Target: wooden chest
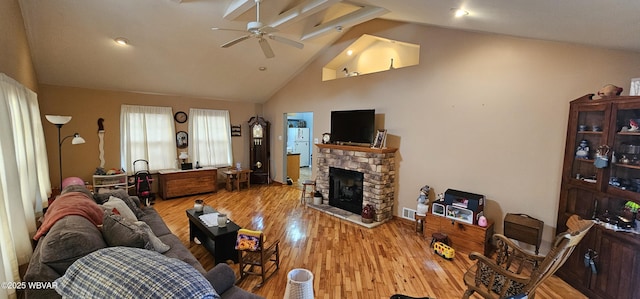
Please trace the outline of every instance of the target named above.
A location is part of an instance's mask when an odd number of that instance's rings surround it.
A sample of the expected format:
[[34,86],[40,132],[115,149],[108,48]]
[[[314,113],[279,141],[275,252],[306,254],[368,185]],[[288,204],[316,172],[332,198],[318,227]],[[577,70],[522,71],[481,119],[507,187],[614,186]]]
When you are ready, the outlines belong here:
[[428,213],[426,217],[424,233],[428,237],[437,232],[447,234],[449,239],[449,245],[457,251],[467,253],[475,251],[483,254],[488,257],[492,251],[491,238],[494,233],[494,222],[489,219],[486,227],[465,223],[447,218],[434,215]]
[[183,196],[217,191],[217,169],[213,168],[201,168],[203,169],[183,170],[160,171],[159,178],[159,192],[162,199],[166,199]]
[[504,223],[504,235],[509,238],[524,242],[535,246],[535,254],[538,254],[541,241],[544,224],[544,222],[525,214],[515,214],[509,213],[505,216]]

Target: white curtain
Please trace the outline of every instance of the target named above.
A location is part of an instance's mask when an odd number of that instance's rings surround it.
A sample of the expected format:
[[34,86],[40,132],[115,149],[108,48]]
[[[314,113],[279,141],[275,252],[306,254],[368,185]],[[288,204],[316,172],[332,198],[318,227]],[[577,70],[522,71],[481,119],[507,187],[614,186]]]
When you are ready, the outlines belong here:
[[232,165],[233,158],[232,153],[229,112],[225,110],[194,109],[190,109],[189,132],[189,156],[191,161],[196,161],[202,166],[225,167]]
[[[39,108],[36,94],[5,74],[0,74],[0,256],[0,282],[16,282],[20,281],[18,269],[19,265],[28,263],[32,253],[31,238],[36,232],[36,211],[41,211],[47,204],[48,195],[51,191],[47,155]],[[16,297],[15,290],[2,288],[0,292],[0,298],[12,298]]]
[[[133,162],[139,159],[143,159],[149,162],[149,171],[155,171],[163,169],[171,169],[176,168],[177,155],[176,154],[176,140],[172,109],[168,107],[122,105],[120,118],[121,128],[121,164],[128,174],[133,174]],[[138,169],[141,165],[137,163],[135,171],[143,169]]]

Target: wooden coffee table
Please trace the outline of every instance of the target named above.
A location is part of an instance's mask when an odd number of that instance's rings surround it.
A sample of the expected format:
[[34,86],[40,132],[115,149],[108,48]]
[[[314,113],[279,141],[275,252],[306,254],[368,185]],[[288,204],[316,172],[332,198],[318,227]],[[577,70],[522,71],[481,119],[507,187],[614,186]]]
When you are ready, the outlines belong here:
[[189,234],[190,242],[193,242],[194,238],[197,237],[209,252],[214,255],[215,263],[223,263],[230,260],[238,264],[238,253],[235,247],[237,237],[237,233],[240,227],[232,221],[228,221],[226,227],[222,228],[217,226],[209,227],[198,217],[206,213],[212,213],[216,212],[213,208],[206,206],[203,212],[197,212],[193,209],[186,210],[186,213],[189,220]]

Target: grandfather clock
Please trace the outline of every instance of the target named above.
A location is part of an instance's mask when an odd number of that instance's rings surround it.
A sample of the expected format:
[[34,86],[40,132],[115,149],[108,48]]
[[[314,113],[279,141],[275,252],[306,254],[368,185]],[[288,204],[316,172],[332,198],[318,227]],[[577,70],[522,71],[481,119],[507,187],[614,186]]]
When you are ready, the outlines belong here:
[[270,157],[269,134],[269,123],[259,116],[255,116],[250,118],[248,122],[250,135],[250,168],[253,172],[251,174],[251,183],[264,184],[269,184],[269,176],[270,166],[269,161]]

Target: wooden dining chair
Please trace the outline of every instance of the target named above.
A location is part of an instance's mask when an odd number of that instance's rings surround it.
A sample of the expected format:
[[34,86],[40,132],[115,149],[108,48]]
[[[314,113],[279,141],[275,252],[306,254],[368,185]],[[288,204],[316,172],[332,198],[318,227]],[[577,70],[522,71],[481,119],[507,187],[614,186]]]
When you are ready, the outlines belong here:
[[245,229],[240,229],[237,236],[236,249],[239,255],[239,265],[240,277],[238,283],[250,275],[256,275],[261,277],[261,282],[253,288],[260,288],[268,279],[272,277],[279,268],[279,239],[266,246],[265,241],[265,237],[262,231],[256,231]]

